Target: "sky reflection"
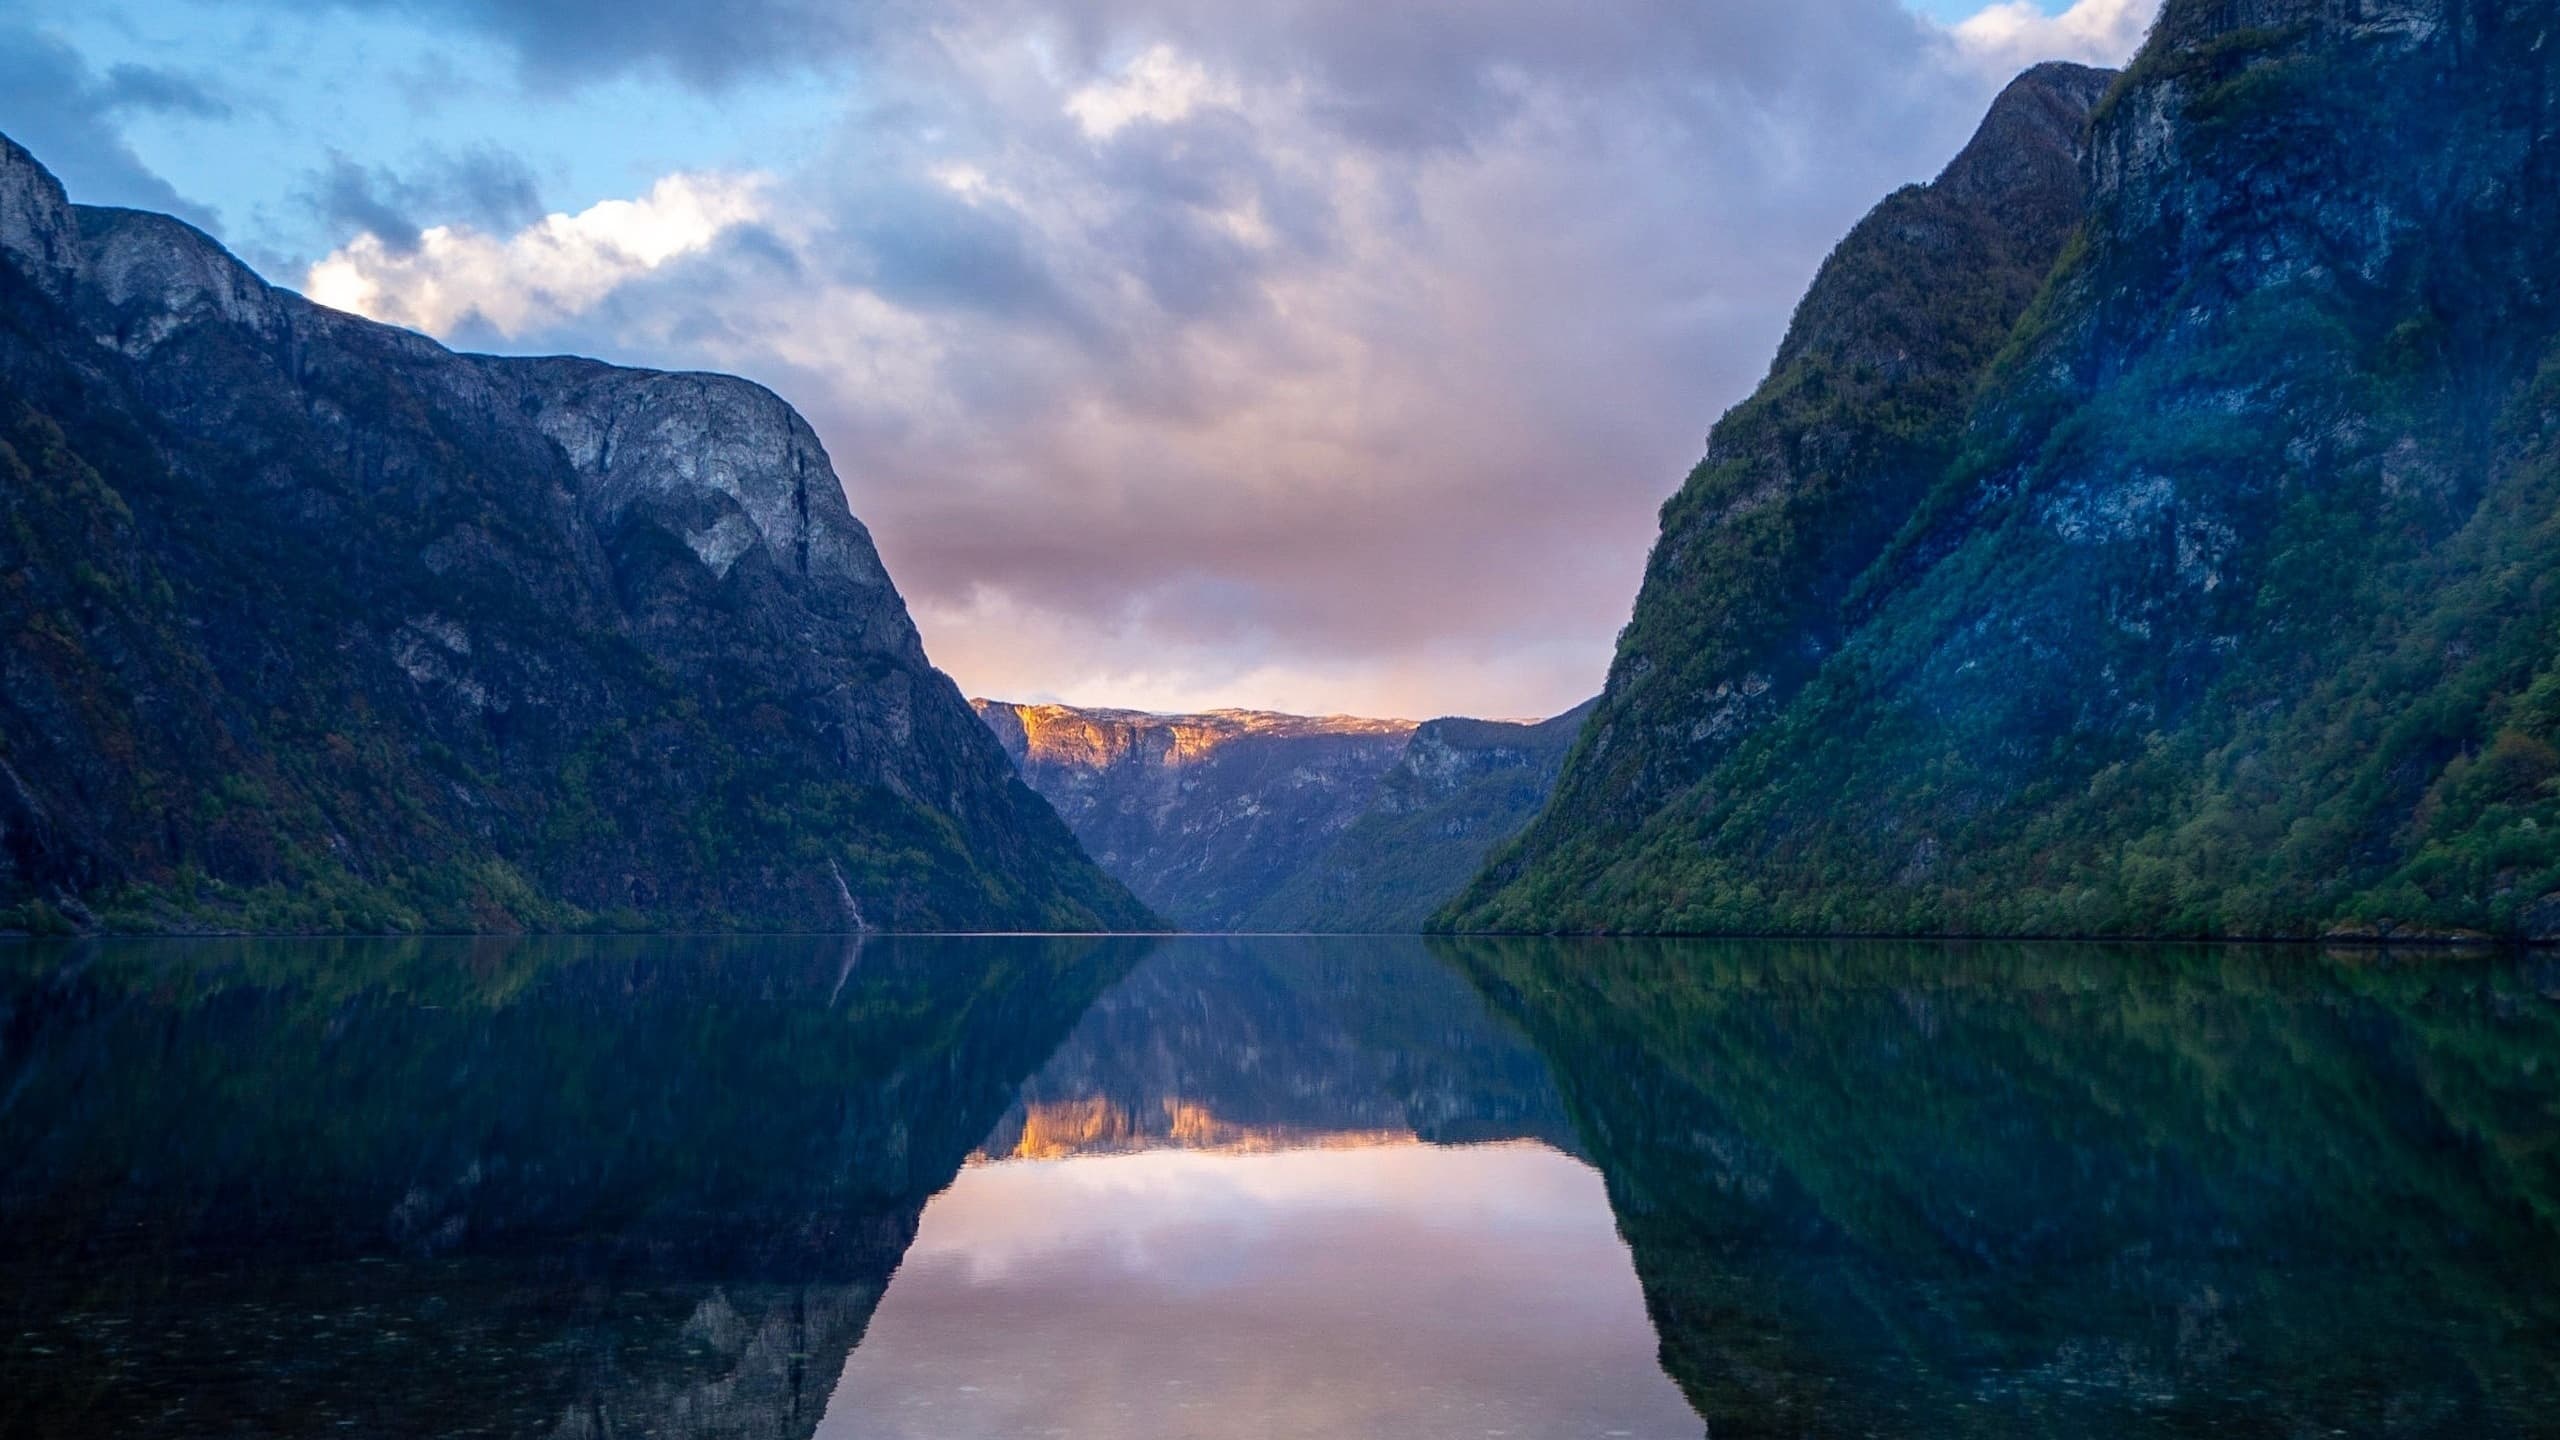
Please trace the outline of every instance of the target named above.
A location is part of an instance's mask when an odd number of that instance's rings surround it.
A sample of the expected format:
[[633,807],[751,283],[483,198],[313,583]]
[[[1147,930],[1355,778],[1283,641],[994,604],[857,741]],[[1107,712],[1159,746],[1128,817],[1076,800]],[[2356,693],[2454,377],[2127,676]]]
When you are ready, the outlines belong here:
[[1139,1436],[1697,1436],[1701,1427],[1661,1369],[1637,1280],[1596,1171],[1541,1143],[1446,1147],[1410,1143],[1259,1154],[1177,1151],[973,1165],[925,1209],[919,1234],[833,1394],[821,1437]]

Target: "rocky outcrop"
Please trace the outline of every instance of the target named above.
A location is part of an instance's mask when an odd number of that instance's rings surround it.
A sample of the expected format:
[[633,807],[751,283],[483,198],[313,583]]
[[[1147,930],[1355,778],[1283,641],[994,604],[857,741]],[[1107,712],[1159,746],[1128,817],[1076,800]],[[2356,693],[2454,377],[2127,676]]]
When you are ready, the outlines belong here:
[[470,356],[271,288],[200,232],[164,215],[71,206],[30,155],[0,139],[0,461],[9,475],[0,545],[0,924],[354,929],[630,926],[1065,928],[1145,925],[1146,911],[1087,860],[927,659],[898,594],[808,425],[770,391],[728,376],[642,372],[579,359]]
[[[2560,172],[2560,42],[2548,5],[2521,0],[2171,0],[2142,56],[2090,114],[2086,219],[2040,270],[2033,304],[1991,307],[1959,270],[1843,271],[1854,235],[1807,300],[1890,331],[1910,315],[1972,318],[1974,364],[1937,390],[1892,389],[1889,366],[1825,378],[1835,411],[1787,411],[1805,373],[1784,355],[1767,388],[1719,426],[1709,463],[1673,503],[1602,705],[1544,820],[1443,918],[1453,926],[1548,929],[2534,937],[2560,868],[2560,599],[2541,579],[2560,562]],[[1857,480],[1844,524],[1731,526],[1735,495],[1799,496],[1814,474]],[[1913,478],[1883,485],[1839,436],[1925,434]],[[1817,466],[1726,463],[1731,428],[1775,415],[1771,454],[1834,458]]]
[[1588,707],[1536,724],[1450,718],[1425,722],[1226,711],[1181,716],[981,700],[971,701],[1033,788],[1049,799],[1100,863],[1163,914],[1192,930],[1412,932],[1476,870],[1492,847],[1516,833],[1542,805],[1564,751]]

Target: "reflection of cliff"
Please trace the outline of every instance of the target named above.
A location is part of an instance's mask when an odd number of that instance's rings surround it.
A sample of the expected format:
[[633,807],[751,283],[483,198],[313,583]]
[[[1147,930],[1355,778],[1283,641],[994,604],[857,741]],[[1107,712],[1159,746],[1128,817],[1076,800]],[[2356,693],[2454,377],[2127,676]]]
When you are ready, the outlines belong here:
[[38,954],[0,981],[0,1155],[0,1295],[0,1433],[365,1433],[806,1436],[932,1192],[943,1186],[1072,1018],[1137,952],[1116,941],[678,941],[98,947],[73,958]]
[[1053,1159],[1076,1155],[1134,1153],[1163,1148],[1236,1154],[1250,1154],[1309,1149],[1350,1149],[1421,1142],[1409,1129],[1345,1130],[1283,1125],[1242,1125],[1225,1120],[1201,1103],[1168,1097],[1160,1102],[1162,1124],[1146,1113],[1134,1114],[1108,1099],[1092,1098],[1027,1103],[1007,1119],[1014,1134],[1010,1147],[994,1158]]
[[1609,1190],[1661,1334],[1664,1363],[1717,1434],[2165,1432],[2495,1434],[2539,1429],[2538,1405],[2560,1390],[2560,1119],[2550,1076],[2560,1056],[2560,972],[2532,965],[2319,957],[2303,950],[1523,941],[1452,944],[1448,951],[1547,1052]]
[[1240,1151],[1422,1141],[1442,1144],[1533,1137],[1572,1153],[1576,1142],[1543,1061],[1460,977],[1434,960],[1419,939],[1299,937],[1243,939],[1171,939],[1094,1003],[982,1143],[987,1156],[1039,1158],[1172,1147]]

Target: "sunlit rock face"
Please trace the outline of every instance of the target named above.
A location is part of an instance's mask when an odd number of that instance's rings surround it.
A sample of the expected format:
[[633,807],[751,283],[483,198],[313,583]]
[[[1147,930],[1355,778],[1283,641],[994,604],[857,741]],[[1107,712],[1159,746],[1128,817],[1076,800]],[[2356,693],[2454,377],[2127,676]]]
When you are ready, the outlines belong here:
[[1492,847],[1517,832],[1542,802],[1585,709],[1536,724],[1451,718],[1423,722],[1227,711],[1184,716],[978,700],[973,705],[1033,788],[1049,799],[1099,862],[1157,910],[1188,929],[1206,930],[1411,932],[1472,874]]
[[902,602],[810,426],[771,391],[731,376],[652,373],[577,359],[470,356],[270,287],[199,231],[163,214],[72,206],[34,157],[0,137],[0,511],[0,631],[21,639],[0,648],[0,926],[507,929],[594,923],[805,929],[1138,927],[1150,919],[1016,778],[949,680],[930,666]]
[[1358,818],[1376,781],[1398,760],[1415,727],[1406,721],[1228,712],[1178,716],[979,701],[974,705],[1015,760],[1025,781],[1050,800],[1099,863],[1155,908],[1186,929],[1236,929],[1280,880]]

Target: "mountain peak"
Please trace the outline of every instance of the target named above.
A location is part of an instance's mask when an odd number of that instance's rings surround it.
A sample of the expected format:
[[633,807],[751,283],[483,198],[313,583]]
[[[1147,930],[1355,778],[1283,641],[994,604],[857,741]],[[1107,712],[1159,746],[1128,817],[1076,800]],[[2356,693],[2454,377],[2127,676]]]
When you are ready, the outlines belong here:
[[79,241],[67,195],[57,178],[30,153],[5,134],[0,134],[0,252],[56,300],[67,300],[78,271]]
[[2027,194],[2050,192],[2072,182],[2058,171],[2076,171],[2084,154],[2091,113],[2119,77],[2118,71],[2062,62],[2050,62],[2033,67],[2014,78],[1995,100],[1969,142],[1939,175],[1935,187],[1957,199],[1987,203]]

